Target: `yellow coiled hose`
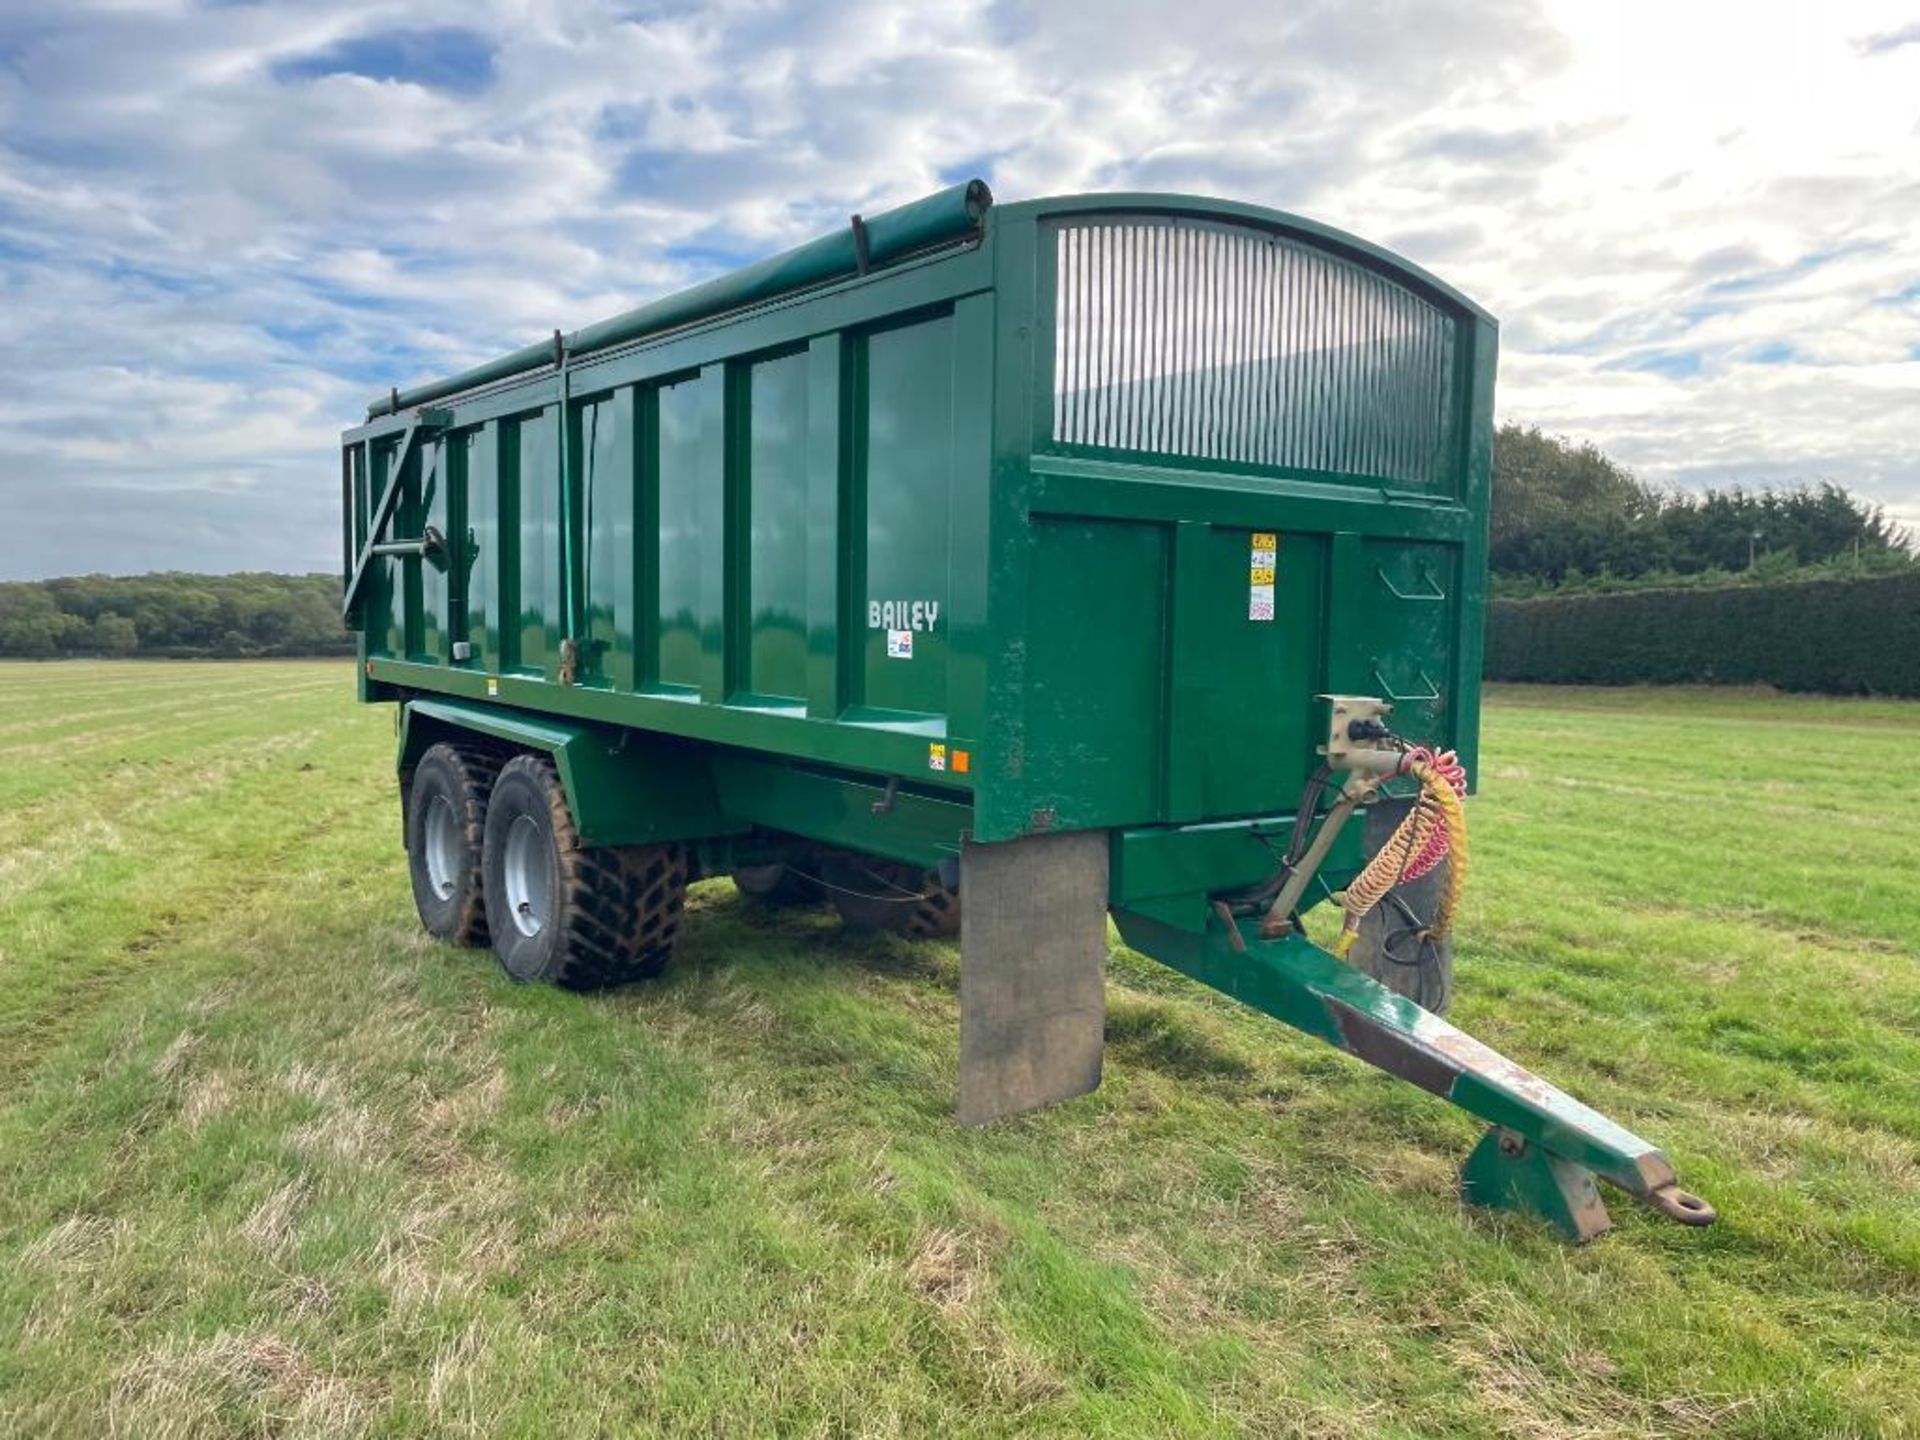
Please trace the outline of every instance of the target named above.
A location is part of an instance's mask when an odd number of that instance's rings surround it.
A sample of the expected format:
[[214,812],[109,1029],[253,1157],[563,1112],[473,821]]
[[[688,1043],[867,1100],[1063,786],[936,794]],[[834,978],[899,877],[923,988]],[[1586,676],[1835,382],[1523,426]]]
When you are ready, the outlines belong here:
[[1333,949],[1337,957],[1345,958],[1357,940],[1359,923],[1405,875],[1412,858],[1425,852],[1436,826],[1443,827],[1447,838],[1447,884],[1439,905],[1425,932],[1435,940],[1449,934],[1463,888],[1468,862],[1468,841],[1464,807],[1456,790],[1432,763],[1416,758],[1406,768],[1421,784],[1421,797],[1346,891],[1342,929]]

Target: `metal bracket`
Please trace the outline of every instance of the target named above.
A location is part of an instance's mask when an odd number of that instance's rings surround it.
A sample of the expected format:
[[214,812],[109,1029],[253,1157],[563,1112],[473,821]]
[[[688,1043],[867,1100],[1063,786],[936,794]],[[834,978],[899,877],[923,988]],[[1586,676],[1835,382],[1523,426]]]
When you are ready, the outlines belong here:
[[351,620],[372,561],[380,554],[381,535],[391,518],[403,488],[406,465],[416,445],[424,436],[437,433],[451,425],[452,411],[422,408],[411,417],[395,452],[386,486],[371,516],[360,554],[344,590],[342,608],[342,617]]
[[372,546],[372,553],[377,556],[400,557],[425,557],[442,552],[445,548],[444,537],[436,527],[427,526],[420,537],[382,542]]
[[1430,508],[1446,508],[1459,503],[1449,496],[1380,486],[1376,490],[1387,504],[1415,505]]
[[1388,592],[1396,598],[1407,601],[1442,601],[1447,598],[1445,592],[1424,562],[1417,564],[1417,574],[1428,583],[1430,590],[1425,592],[1403,591],[1398,588],[1382,564],[1375,564],[1376,574]]
[[861,215],[855,213],[849,218],[855,252],[856,275],[867,276],[871,268],[869,235],[866,225]]
[[1486,1208],[1511,1210],[1540,1217],[1575,1243],[1584,1243],[1609,1230],[1612,1223],[1592,1171],[1544,1150],[1512,1131],[1496,1125],[1485,1135],[1468,1158],[1461,1175],[1461,1195],[1466,1203]]
[[1416,668],[1416,676],[1427,688],[1425,693],[1401,693],[1393,690],[1382,671],[1379,659],[1373,656],[1369,661],[1372,674],[1379,683],[1383,697],[1395,703],[1406,702],[1429,702],[1441,699],[1441,693],[1436,683],[1421,669]]

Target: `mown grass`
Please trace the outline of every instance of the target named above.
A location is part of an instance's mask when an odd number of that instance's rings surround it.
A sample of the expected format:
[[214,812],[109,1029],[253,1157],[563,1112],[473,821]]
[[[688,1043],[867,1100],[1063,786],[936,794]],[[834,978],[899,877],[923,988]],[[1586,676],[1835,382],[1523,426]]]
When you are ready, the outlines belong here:
[[1920,858],[1913,706],[1729,694],[1499,690],[1490,696],[1456,1019],[1671,1149],[1686,1181],[1722,1206],[1720,1226],[1684,1231],[1617,1201],[1615,1233],[1576,1251],[1525,1220],[1461,1211],[1452,1185],[1476,1127],[1466,1117],[1121,951],[1113,955],[1108,1082],[1084,1101],[976,1132],[953,1128],[956,951],[844,933],[830,916],[757,913],[721,882],[700,888],[680,962],[666,981],[590,1000],[507,983],[487,956],[427,944],[415,930],[399,848],[386,712],[355,707],[344,666],[0,666],[0,1435],[690,1434],[1906,1435],[1920,1432]]

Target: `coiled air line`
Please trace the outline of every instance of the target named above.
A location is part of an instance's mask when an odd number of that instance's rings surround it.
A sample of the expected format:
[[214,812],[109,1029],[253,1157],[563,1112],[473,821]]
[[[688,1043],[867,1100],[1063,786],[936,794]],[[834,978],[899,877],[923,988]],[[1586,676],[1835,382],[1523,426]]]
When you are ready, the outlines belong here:
[[1463,889],[1468,862],[1468,841],[1463,800],[1466,784],[1465,772],[1452,750],[1438,753],[1416,746],[1401,757],[1400,772],[1414,777],[1421,785],[1420,797],[1385,843],[1346,889],[1341,930],[1332,952],[1344,960],[1357,940],[1359,923],[1396,885],[1419,878],[1450,858],[1446,886],[1437,909],[1420,938],[1444,939],[1450,931]]
[[1397,885],[1422,877],[1450,858],[1447,882],[1438,910],[1421,934],[1423,940],[1440,940],[1450,933],[1467,871],[1468,841],[1463,802],[1467,776],[1455,753],[1407,745],[1384,722],[1392,707],[1376,697],[1328,695],[1331,711],[1324,766],[1308,787],[1312,797],[1332,773],[1344,771],[1347,778],[1310,844],[1301,851],[1300,840],[1314,801],[1305,800],[1291,847],[1260,930],[1269,939],[1297,928],[1297,903],[1353,810],[1375,799],[1383,781],[1405,774],[1419,781],[1419,798],[1390,837],[1345,890],[1342,928],[1332,952],[1344,960],[1356,943],[1360,922]]

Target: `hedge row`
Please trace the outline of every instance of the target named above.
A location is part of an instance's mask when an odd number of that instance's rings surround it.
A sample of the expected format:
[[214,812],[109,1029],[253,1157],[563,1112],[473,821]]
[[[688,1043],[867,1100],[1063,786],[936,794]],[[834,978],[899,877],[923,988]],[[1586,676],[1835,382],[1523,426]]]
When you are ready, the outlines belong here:
[[1496,601],[1489,605],[1485,673],[1492,680],[1585,684],[1678,683],[1770,684],[1785,690],[1920,696],[1920,566],[1902,575],[1760,584],[1703,590],[1651,590]]

